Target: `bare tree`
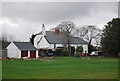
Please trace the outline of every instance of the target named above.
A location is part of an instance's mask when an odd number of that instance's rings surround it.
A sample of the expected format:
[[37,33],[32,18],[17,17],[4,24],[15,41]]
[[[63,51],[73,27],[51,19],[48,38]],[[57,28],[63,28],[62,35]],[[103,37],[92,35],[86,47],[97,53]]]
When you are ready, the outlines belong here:
[[15,36],[9,34],[3,33],[1,37],[0,36],[0,40],[2,40],[2,42],[10,42],[15,41]]
[[72,38],[71,40],[72,33],[75,27],[75,24],[71,21],[65,21],[63,22],[56,27],[57,28],[61,29],[62,33],[65,35],[65,39],[63,40],[66,40],[66,44],[64,44],[65,47],[67,43],[68,48],[68,52],[70,56],[71,54],[71,49],[70,45]]
[[102,33],[102,30],[93,25],[87,25],[89,26],[85,26],[77,28],[76,29],[74,32],[74,33],[77,37],[81,37],[83,39],[87,42],[88,42],[88,46],[91,46],[89,45],[94,44],[98,46],[99,44],[100,46],[100,41]]

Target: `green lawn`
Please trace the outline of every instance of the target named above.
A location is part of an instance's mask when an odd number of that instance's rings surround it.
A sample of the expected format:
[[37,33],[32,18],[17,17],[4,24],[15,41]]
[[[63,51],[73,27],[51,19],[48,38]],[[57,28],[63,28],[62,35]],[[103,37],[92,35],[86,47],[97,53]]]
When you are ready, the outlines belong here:
[[2,74],[3,79],[118,79],[118,59],[116,58],[103,58],[93,57],[89,59],[91,60],[86,59],[82,59],[74,57],[54,57],[56,58],[51,58],[51,60],[58,60],[56,61],[49,61],[31,60],[4,60],[3,63],[3,76]]

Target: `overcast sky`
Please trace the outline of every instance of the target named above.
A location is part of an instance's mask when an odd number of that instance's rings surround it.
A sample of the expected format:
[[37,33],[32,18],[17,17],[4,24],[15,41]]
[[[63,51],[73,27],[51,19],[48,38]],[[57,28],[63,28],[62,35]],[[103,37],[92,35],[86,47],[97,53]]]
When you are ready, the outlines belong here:
[[51,28],[55,27],[63,21],[68,21],[68,20],[72,21],[77,25],[75,26],[92,25],[98,25],[96,26],[102,29],[105,24],[109,21],[113,19],[118,17],[118,3],[116,2],[3,2],[2,5],[2,18],[0,21],[2,25],[2,32],[14,35],[16,38],[17,39],[23,41],[28,41],[30,37],[33,33],[37,33],[41,31],[41,24],[45,24],[46,29],[48,30]]

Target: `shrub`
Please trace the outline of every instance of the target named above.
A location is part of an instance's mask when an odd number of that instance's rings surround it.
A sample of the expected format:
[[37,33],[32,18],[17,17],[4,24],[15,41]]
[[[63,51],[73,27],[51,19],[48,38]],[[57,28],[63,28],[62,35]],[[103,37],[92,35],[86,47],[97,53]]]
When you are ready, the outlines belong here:
[[23,60],[23,58],[19,58],[18,60]]
[[4,60],[12,60],[8,57],[5,57]]
[[62,56],[67,56],[68,55],[68,51],[64,49],[61,51]]
[[9,59],[13,60],[17,60],[17,58],[12,57]]
[[83,51],[83,47],[81,46],[77,46],[76,51],[77,52],[78,52],[82,53]]
[[75,47],[71,47],[71,55],[74,55],[75,51]]

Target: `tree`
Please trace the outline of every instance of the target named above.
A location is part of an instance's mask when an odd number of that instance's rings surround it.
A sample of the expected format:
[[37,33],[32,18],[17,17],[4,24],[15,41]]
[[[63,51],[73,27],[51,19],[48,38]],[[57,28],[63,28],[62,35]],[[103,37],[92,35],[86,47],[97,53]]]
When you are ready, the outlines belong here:
[[[75,24],[71,21],[65,21],[63,22],[56,27],[57,28],[61,29],[62,33],[64,34],[66,39],[63,39],[67,41],[66,42],[68,49],[68,54],[71,55],[71,49],[70,42],[72,39],[71,38],[73,29],[75,28]],[[66,46],[65,43],[64,46]]]
[[113,18],[111,22],[110,20],[107,24],[106,26],[105,24],[105,28],[104,28],[102,37],[101,42],[102,47],[103,51],[109,53],[111,57],[112,56],[118,56],[118,54],[120,51],[120,18]]
[[1,35],[0,40],[2,40],[2,42],[10,42],[15,41],[15,36],[9,34],[3,33],[2,32],[2,37]]
[[16,37],[10,34],[4,33],[2,33],[2,36],[0,38],[0,46],[2,49],[6,49],[7,45],[8,47],[9,42],[12,42],[15,41],[13,42],[17,41],[19,41],[14,38]]
[[32,34],[30,38],[30,42],[34,45],[34,39],[37,34]]
[[89,47],[88,51],[90,54],[91,50],[90,52],[91,48],[91,45],[96,43],[96,45],[99,45],[101,36],[102,34],[102,30],[101,30],[98,28],[94,26],[90,25],[89,26],[85,26],[77,28],[76,29],[74,33],[77,37],[80,37],[85,40],[88,44],[88,49]]

